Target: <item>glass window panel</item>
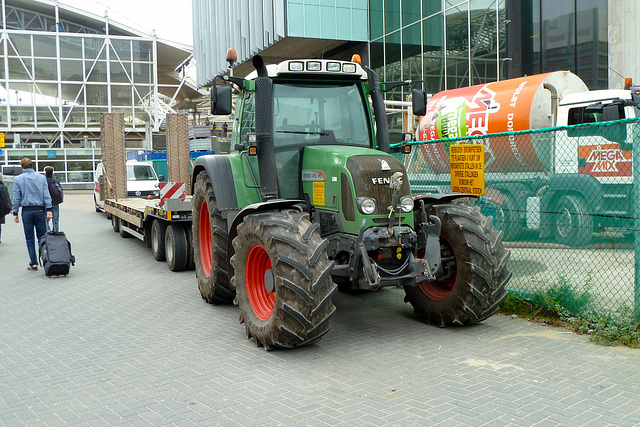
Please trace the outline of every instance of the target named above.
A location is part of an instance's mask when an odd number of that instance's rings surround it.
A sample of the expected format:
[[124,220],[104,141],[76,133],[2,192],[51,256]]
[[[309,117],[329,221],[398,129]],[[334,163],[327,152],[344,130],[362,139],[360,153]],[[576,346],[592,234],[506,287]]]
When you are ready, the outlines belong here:
[[400,0],[384,0],[385,29],[385,33],[390,33],[400,28]]
[[471,42],[471,54],[472,74],[471,84],[473,85],[497,80],[497,71],[496,42],[498,37],[496,23],[496,16],[495,3],[490,5],[486,0],[470,0],[471,30],[470,38]]
[[54,105],[55,106],[43,107],[36,107],[36,114],[37,126],[52,126],[57,125],[58,121],[56,120],[59,113],[58,107]]
[[116,55],[112,55],[112,58],[118,58],[122,61],[127,61],[131,59],[131,40],[127,39],[126,40],[120,39],[112,39],[111,42],[114,51]]
[[82,82],[83,80],[84,68],[82,60],[61,60],[61,73],[62,77],[61,80],[66,81],[75,81]]
[[82,58],[82,54],[83,38],[79,37],[60,36],[60,58]]
[[99,128],[100,126],[101,113],[105,113],[109,111],[107,107],[87,107],[87,127],[92,128]]
[[105,61],[85,61],[84,65],[85,69],[85,73],[87,81],[92,82],[107,82],[107,65]]
[[58,80],[57,75],[57,59],[52,59],[34,58],[34,64],[35,80]]
[[93,149],[67,149],[67,160],[84,160],[89,161],[93,160]]
[[541,0],[541,31],[542,55],[541,72],[560,70],[569,70],[576,73],[575,40],[575,5],[574,0]]
[[374,40],[384,35],[383,26],[383,0],[370,0],[369,18],[370,36],[371,39]]
[[[386,63],[384,81],[398,81],[402,80],[401,60],[401,35],[400,30],[391,34],[385,38]],[[387,99],[397,100],[401,100],[402,96],[402,91],[398,88],[392,91],[387,93]]]
[[31,79],[31,59],[29,59],[22,61],[18,58],[12,58],[8,58],[9,70],[9,79],[14,80],[24,80]]
[[135,61],[153,61],[152,54],[152,42],[148,41],[134,40],[132,42],[132,59]]
[[132,75],[133,73],[133,79],[135,83],[153,83],[152,74],[152,68],[150,63],[143,63],[137,62],[132,64],[133,70]]
[[413,23],[420,21],[421,17],[420,3],[413,0],[402,0],[402,26],[404,27]]
[[72,127],[85,127],[85,115],[84,108],[80,106],[71,106],[73,107],[63,106],[63,118],[65,122],[65,126]]
[[38,172],[44,172],[44,167],[50,166],[54,168],[54,176],[60,175],[61,171],[65,171],[64,155],[64,151],[60,149],[49,149],[45,150],[38,150]]
[[434,94],[445,89],[443,80],[444,72],[443,67],[444,63],[443,58],[444,52],[443,43],[444,19],[442,13],[431,17],[423,21],[424,47],[424,65],[423,77],[427,84],[427,92]]
[[31,35],[27,34],[20,34],[10,33],[9,36],[9,55],[32,56],[31,43]]
[[[403,53],[403,80],[421,80],[422,72],[421,49],[422,45],[421,38],[421,33],[422,23],[417,23],[408,27],[403,30],[403,41],[402,45]],[[404,93],[410,92],[411,89],[403,88]]]
[[86,91],[87,105],[100,105],[104,106],[108,105],[108,85],[86,85]]
[[103,60],[106,59],[106,53],[103,47],[105,40],[102,38],[97,37],[95,38],[84,38],[84,57],[88,60],[99,59]]
[[33,40],[34,56],[41,57],[56,57],[56,39],[54,35],[48,36],[34,35]]
[[128,85],[111,85],[111,104],[114,106],[132,106],[132,87]]
[[469,54],[468,39],[469,35],[468,28],[468,15],[466,9],[451,8],[446,13],[446,35],[447,83],[447,89],[457,88],[469,85]]
[[129,77],[131,73],[130,68],[130,63],[122,63],[118,61],[110,61],[111,82],[120,83],[125,83],[130,81]]
[[135,105],[143,103],[147,105],[150,101],[150,96],[152,91],[150,86],[144,86],[136,85],[134,92],[133,104]]
[[90,172],[68,172],[67,175],[68,181],[66,182],[93,182],[93,171],[88,171]]
[[[33,160],[36,159],[36,150],[30,149],[15,149],[7,152],[7,156],[9,160],[17,161],[19,165],[19,163],[22,158],[27,157]],[[22,143],[23,144],[25,143],[23,138]]]
[[577,41],[576,45],[577,73],[590,89],[606,89],[608,85],[608,23],[607,0],[591,0],[576,3],[577,11],[576,10]]
[[82,84],[78,84],[62,83],[62,93],[61,97],[64,105],[71,104],[84,104],[84,88]]
[[150,121],[149,115],[143,109],[137,108],[134,111],[134,121],[135,127],[143,127],[147,124],[146,123]]
[[422,17],[428,17],[434,14],[442,11],[442,0],[422,0]]
[[58,105],[59,99],[58,87],[57,83],[44,83],[38,82],[37,87],[31,87],[30,92],[34,93],[36,97],[36,103],[40,105]]
[[8,123],[7,107],[4,105],[0,105],[0,124],[5,125],[9,124]]
[[[378,40],[370,43],[370,67],[373,69],[383,68],[385,63],[384,58],[384,43],[382,39]],[[382,76],[383,76],[383,73],[378,73]]]
[[12,106],[11,111],[11,119],[13,126],[33,126],[34,118],[34,106]]

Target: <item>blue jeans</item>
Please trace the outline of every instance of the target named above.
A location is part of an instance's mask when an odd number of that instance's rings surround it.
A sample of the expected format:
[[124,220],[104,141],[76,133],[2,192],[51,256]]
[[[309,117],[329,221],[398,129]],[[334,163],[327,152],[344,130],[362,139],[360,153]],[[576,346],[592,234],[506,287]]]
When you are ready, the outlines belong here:
[[[30,259],[30,265],[38,265],[38,258],[35,237],[37,237],[38,245],[46,231],[46,212],[44,208],[37,210],[25,210],[23,207],[22,212],[22,219],[24,232],[28,251]],[[36,236],[34,236],[34,228],[35,230],[35,234]]]
[[[51,220],[47,219],[46,220],[46,231],[48,232],[54,230],[52,231],[58,232],[59,230],[59,205],[53,205],[52,208],[53,217]],[[52,225],[50,227],[50,220]]]

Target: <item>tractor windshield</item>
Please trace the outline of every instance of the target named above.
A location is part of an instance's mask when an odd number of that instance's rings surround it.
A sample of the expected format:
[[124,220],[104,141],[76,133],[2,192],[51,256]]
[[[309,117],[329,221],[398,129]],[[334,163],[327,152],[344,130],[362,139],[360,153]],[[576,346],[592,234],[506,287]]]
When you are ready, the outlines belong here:
[[354,83],[334,84],[330,85],[322,84],[309,84],[277,83],[273,85],[274,105],[274,144],[277,148],[292,145],[327,144],[371,146],[371,135],[365,99],[358,85]]

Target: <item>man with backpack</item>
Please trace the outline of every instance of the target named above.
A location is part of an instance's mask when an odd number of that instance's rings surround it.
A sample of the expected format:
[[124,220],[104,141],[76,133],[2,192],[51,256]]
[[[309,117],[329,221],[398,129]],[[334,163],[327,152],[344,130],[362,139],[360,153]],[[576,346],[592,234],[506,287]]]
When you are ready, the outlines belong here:
[[53,217],[51,220],[51,227],[48,218],[46,222],[46,231],[59,231],[59,206],[63,201],[63,191],[59,180],[53,177],[54,168],[50,166],[46,166],[44,169],[49,191],[51,196]]

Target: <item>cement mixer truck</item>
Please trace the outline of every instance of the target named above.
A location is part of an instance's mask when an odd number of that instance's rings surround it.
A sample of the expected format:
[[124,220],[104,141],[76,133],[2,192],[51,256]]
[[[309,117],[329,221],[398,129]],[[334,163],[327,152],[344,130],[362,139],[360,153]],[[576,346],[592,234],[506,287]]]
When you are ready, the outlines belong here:
[[[617,124],[609,127],[598,126],[570,127],[548,132],[507,135],[459,141],[466,144],[482,143],[485,147],[485,184],[487,197],[497,206],[497,224],[504,232],[506,240],[515,240],[526,228],[540,231],[540,237],[549,237],[558,243],[571,246],[579,246],[588,243],[596,232],[609,228],[626,226],[625,221],[630,221],[631,159],[632,124]],[[450,138],[592,123],[639,117],[640,87],[625,81],[625,89],[589,91],[580,78],[566,70],[439,92],[428,101],[426,115],[422,117],[417,132],[417,140],[434,142],[419,146],[408,168],[410,179],[417,189],[448,191],[450,177],[449,154]]]

